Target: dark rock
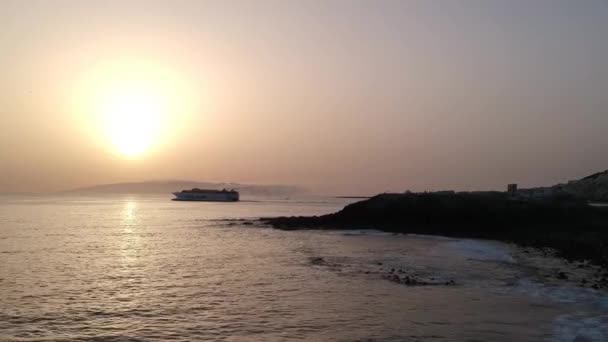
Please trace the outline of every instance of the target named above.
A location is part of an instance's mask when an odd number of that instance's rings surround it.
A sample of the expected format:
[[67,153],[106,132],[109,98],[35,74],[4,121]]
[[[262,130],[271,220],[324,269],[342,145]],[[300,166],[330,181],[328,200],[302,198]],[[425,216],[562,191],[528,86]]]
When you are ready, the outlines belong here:
[[391,268],[390,273],[394,273],[395,271],[395,269],[393,268]]
[[568,277],[565,272],[560,271],[559,273],[558,271],[557,277],[558,279],[562,279],[564,280],[568,279]]
[[310,258],[310,263],[313,265],[325,265],[326,263],[325,259],[321,257],[314,257]]

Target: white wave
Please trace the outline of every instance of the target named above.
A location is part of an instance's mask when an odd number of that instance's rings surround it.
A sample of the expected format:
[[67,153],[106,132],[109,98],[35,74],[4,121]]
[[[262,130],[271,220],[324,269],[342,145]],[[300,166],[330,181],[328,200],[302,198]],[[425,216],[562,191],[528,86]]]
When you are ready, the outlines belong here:
[[378,230],[372,229],[353,229],[355,230],[350,230],[340,231],[340,234],[346,236],[387,236],[394,235],[394,233],[386,232]]
[[586,308],[584,311],[574,311],[573,313],[559,316],[553,322],[552,342],[585,342],[608,341],[608,295],[596,290],[567,285],[563,286],[548,285],[533,281],[529,279],[522,279],[518,281],[515,291],[522,293],[542,301],[550,301],[574,305]]
[[479,240],[465,239],[461,240],[458,240],[448,243],[449,247],[455,250],[457,254],[469,259],[487,261],[493,261],[514,263],[514,260],[507,246],[499,242]]
[[602,292],[593,289],[567,285],[563,286],[547,285],[529,280],[528,278],[519,280],[515,289],[518,292],[524,293],[530,296],[543,299],[548,299],[556,302],[586,304],[593,306],[608,313],[608,295]]
[[446,241],[457,241],[459,240],[455,238],[438,235],[415,234],[414,234],[407,234],[407,236],[413,237],[421,239],[431,240]]
[[608,341],[608,314],[604,314],[595,316],[589,316],[585,313],[562,315],[553,321],[553,336],[552,341],[557,342],[585,342]]

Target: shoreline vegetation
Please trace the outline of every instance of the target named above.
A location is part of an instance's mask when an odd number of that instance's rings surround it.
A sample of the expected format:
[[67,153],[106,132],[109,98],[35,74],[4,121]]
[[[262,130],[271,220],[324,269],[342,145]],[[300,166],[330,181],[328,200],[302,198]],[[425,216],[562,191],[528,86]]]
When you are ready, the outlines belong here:
[[556,251],[557,256],[573,261],[587,261],[608,270],[608,207],[588,205],[587,201],[563,194],[535,199],[521,199],[504,192],[435,192],[415,193],[408,192],[380,194],[363,201],[350,204],[338,212],[321,216],[299,217],[283,217],[261,218],[261,222],[276,228],[286,230],[311,229],[373,229],[396,233],[438,235],[452,237],[490,239],[513,243],[526,247],[550,248]]

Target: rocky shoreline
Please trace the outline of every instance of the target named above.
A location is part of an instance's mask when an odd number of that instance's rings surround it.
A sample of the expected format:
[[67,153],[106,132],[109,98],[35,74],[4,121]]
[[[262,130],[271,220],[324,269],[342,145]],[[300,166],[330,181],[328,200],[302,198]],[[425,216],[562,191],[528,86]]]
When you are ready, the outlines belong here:
[[[368,275],[372,274],[377,275],[381,278],[386,280],[407,286],[433,286],[431,285],[440,286],[442,285],[447,286],[451,286],[458,285],[454,279],[445,280],[437,279],[434,277],[423,277],[414,273],[403,266],[400,267],[396,266],[392,267],[386,265],[382,262],[377,262],[377,270],[367,270],[363,272]],[[315,266],[334,268],[338,267],[340,265],[333,264],[322,257],[311,257],[309,260],[310,265]]]
[[[580,261],[574,262],[558,257],[554,251],[545,248],[527,247],[522,247],[512,244],[504,244],[504,248],[514,260],[507,262],[520,270],[522,279],[529,279],[539,284],[555,287],[571,286],[593,290],[608,291],[608,271],[596,265]],[[308,258],[307,263],[311,266],[326,269],[342,274],[354,273],[377,279],[381,279],[409,287],[419,287],[434,286],[443,287],[466,286],[468,280],[436,272],[422,272],[418,269],[413,268],[405,263],[394,260],[379,260],[371,264],[349,269],[348,265],[335,260],[335,257],[312,256]],[[504,283],[509,286],[514,286],[518,283]]]
[[353,203],[336,213],[319,216],[261,218],[260,222],[275,228],[287,230],[310,229],[374,229],[397,233],[410,233],[456,237],[489,239],[514,243],[520,246],[550,250],[557,256],[573,262],[582,262],[595,265],[608,271],[608,210],[604,207],[591,207],[586,202],[565,198],[553,198],[535,201],[512,200],[507,194],[498,192],[478,193],[422,193],[382,194],[360,202]]
[[591,263],[587,261],[576,261],[560,258],[557,251],[551,249],[534,247],[524,247],[514,246],[512,253],[516,261],[521,265],[529,268],[533,270],[533,275],[541,282],[554,285],[565,284],[597,290],[608,290],[608,269]]

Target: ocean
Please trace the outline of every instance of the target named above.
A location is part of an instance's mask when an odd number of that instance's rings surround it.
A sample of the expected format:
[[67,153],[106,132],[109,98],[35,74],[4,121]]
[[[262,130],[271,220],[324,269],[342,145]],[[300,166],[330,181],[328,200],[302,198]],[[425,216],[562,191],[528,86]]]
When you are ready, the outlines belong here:
[[[544,282],[511,246],[498,242],[412,235],[395,235],[358,227],[348,231],[278,231],[247,220],[259,217],[283,215],[315,215],[334,212],[353,200],[317,197],[282,199],[252,199],[234,203],[176,202],[163,195],[43,196],[5,196],[0,196],[0,341],[415,341],[608,341],[608,294],[568,284]],[[407,275],[424,283],[408,286],[391,280],[394,274]]]

